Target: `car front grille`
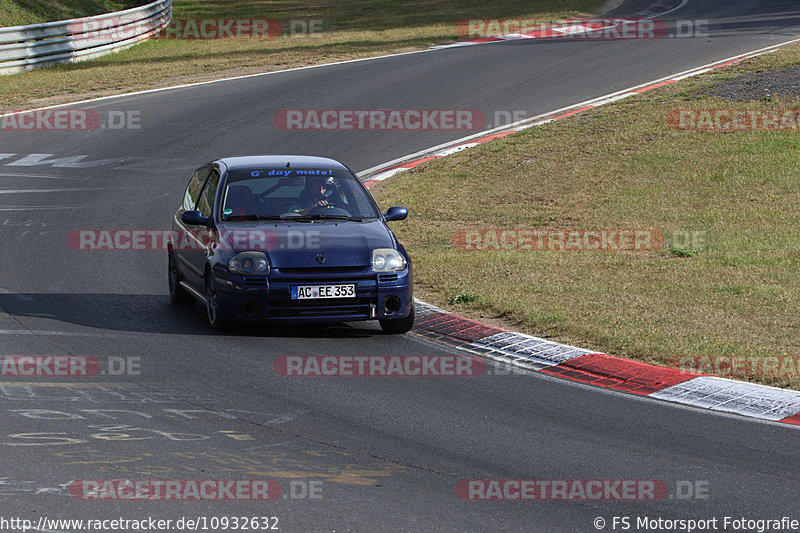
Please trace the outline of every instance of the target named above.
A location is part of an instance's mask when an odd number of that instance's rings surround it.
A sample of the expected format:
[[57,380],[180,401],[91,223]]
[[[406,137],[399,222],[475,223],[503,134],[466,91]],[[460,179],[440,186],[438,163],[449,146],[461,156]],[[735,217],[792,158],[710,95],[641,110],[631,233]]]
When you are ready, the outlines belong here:
[[376,298],[366,297],[318,300],[279,300],[270,302],[269,313],[270,317],[292,317],[315,316],[352,316],[356,315],[368,318],[371,313],[371,308]]
[[314,275],[341,274],[352,274],[361,273],[368,269],[368,267],[358,266],[328,267],[321,267],[282,268],[278,269],[282,274],[293,275],[301,275],[305,276]]
[[289,283],[293,285],[300,284],[322,284],[355,282],[367,280],[376,280],[376,274],[372,271],[370,267],[322,267],[318,268],[301,268],[273,269],[269,276],[270,283]]

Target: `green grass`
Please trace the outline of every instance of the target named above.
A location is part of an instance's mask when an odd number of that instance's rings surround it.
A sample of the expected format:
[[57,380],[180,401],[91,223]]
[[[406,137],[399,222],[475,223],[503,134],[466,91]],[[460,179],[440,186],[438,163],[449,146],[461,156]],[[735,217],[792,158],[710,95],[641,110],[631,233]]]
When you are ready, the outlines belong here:
[[115,11],[146,4],[146,0],[0,0],[0,27],[40,23],[100,14]]
[[[680,355],[800,355],[800,237],[800,132],[689,132],[670,129],[665,118],[673,109],[799,109],[800,99],[787,98],[738,104],[707,95],[714,83],[745,71],[800,64],[800,47],[795,47],[618,102],[424,164],[376,186],[373,191],[381,206],[407,205],[410,219],[392,226],[413,257],[419,297],[473,317],[499,321],[507,327],[636,360],[666,365]],[[640,252],[465,251],[450,244],[456,231],[479,228],[568,229],[657,228],[665,234],[665,246],[659,250]],[[753,380],[800,389],[800,376]]]
[[[1,78],[0,99],[8,107],[40,106],[117,93],[211,79],[426,48],[432,45],[458,40],[456,25],[460,19],[510,17],[548,19],[573,15],[599,7],[601,0],[498,0],[490,3],[480,0],[422,0],[410,1],[388,0],[317,0],[313,3],[297,0],[258,0],[240,1],[218,0],[174,0],[174,18],[276,18],[286,26],[291,19],[322,19],[322,31],[313,35],[285,35],[269,40],[161,40],[149,41],[122,52],[78,64],[58,66]],[[64,11],[68,5],[76,10],[81,0],[12,1],[0,0],[0,6],[17,6],[5,11],[0,7],[0,26],[19,23],[20,13],[27,13],[38,21],[43,17],[53,20],[78,14]],[[111,0],[82,0],[86,6],[112,4]]]

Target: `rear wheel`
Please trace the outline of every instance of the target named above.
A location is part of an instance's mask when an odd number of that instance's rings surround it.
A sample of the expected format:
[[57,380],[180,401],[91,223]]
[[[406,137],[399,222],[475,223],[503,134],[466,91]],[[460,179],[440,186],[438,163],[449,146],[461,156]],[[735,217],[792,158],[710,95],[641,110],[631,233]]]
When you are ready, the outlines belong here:
[[214,280],[213,271],[207,269],[206,274],[206,306],[208,321],[213,328],[219,330],[224,330],[227,324],[223,317],[220,309]]
[[180,284],[180,274],[177,267],[177,263],[173,252],[168,252],[168,279],[170,300],[174,304],[185,304],[193,300],[191,296]]
[[414,322],[414,311],[413,307],[410,313],[406,318],[392,319],[380,319],[379,322],[382,329],[385,333],[392,334],[400,334],[408,332],[412,329]]

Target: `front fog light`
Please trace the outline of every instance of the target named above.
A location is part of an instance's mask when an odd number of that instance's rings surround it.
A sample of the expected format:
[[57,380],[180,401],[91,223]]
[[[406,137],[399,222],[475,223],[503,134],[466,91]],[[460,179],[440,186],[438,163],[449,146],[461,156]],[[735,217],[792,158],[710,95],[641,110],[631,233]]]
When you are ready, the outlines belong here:
[[266,254],[262,252],[249,251],[251,252],[241,252],[235,255],[228,263],[228,269],[230,272],[242,275],[267,275],[269,272],[269,263]]
[[406,260],[397,250],[393,249],[384,248],[373,250],[372,261],[373,270],[377,272],[384,272],[399,271],[405,269],[406,265]]

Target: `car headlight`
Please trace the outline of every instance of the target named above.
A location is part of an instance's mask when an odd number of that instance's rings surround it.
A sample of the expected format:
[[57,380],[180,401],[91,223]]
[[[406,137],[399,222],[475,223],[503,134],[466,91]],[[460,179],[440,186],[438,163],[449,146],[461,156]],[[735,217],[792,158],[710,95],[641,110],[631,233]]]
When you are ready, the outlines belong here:
[[383,248],[373,250],[372,259],[372,267],[375,272],[384,272],[399,271],[405,269],[407,263],[404,257],[395,249]]
[[271,269],[265,252],[249,251],[237,253],[228,263],[228,269],[230,272],[242,275],[267,275]]

